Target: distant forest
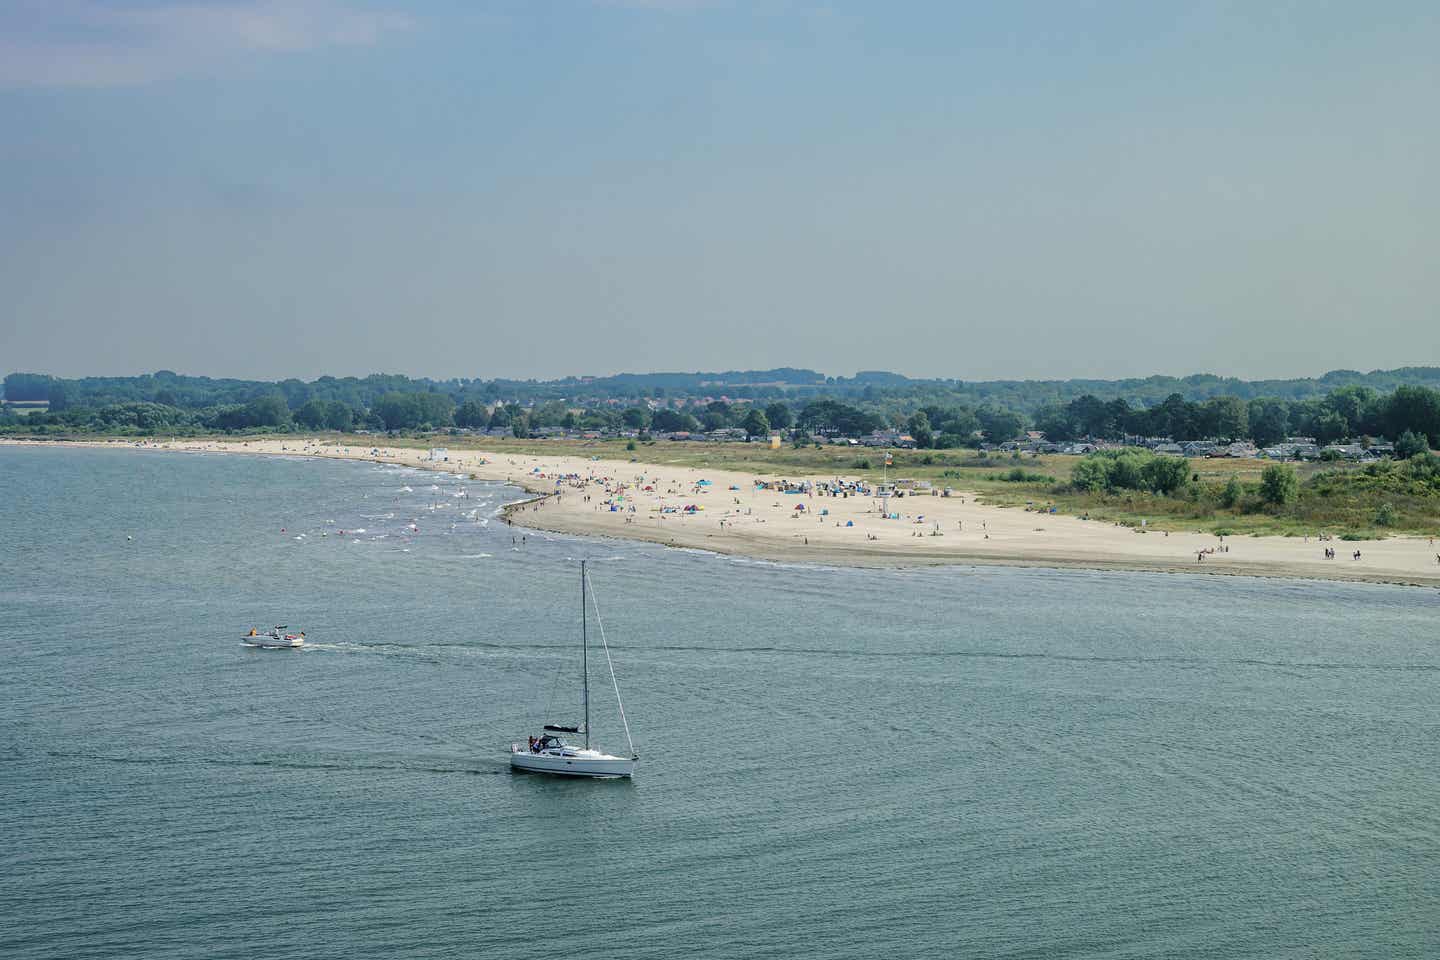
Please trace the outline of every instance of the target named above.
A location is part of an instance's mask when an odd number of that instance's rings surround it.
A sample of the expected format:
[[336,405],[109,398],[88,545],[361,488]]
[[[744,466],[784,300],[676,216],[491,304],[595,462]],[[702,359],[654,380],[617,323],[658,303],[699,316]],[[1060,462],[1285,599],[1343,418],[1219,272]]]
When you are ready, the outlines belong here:
[[828,377],[813,370],[792,368],[752,371],[628,374],[548,380],[414,379],[399,375],[375,374],[362,378],[325,376],[308,383],[294,378],[276,382],[184,376],[167,371],[133,377],[60,378],[16,372],[4,378],[5,399],[12,401],[48,401],[57,408],[141,401],[193,408],[246,401],[279,392],[293,408],[314,397],[366,408],[386,392],[440,392],[451,396],[459,404],[470,398],[489,404],[563,399],[578,403],[631,399],[685,399],[725,395],[732,399],[780,399],[791,401],[822,397],[876,401],[937,398],[974,407],[990,404],[1029,414],[1049,404],[1062,403],[1088,395],[1104,401],[1123,399],[1134,407],[1148,408],[1178,394],[1183,400],[1199,402],[1218,397],[1306,400],[1322,397],[1342,386],[1366,387],[1385,394],[1402,385],[1440,388],[1440,366],[1414,366],[1368,372],[1336,369],[1317,378],[1250,380],[1196,373],[1182,378],[1160,376],[1115,380],[1014,380],[972,381],[912,378],[884,371],[861,371],[853,377]]
[[401,375],[261,381],[186,376],[166,371],[134,377],[59,378],[35,373],[12,373],[3,379],[6,404],[48,403],[48,411],[24,413],[8,406],[0,416],[4,432],[128,434],[306,430],[504,428],[520,436],[545,428],[677,431],[738,427],[755,436],[776,429],[851,435],[887,428],[907,430],[924,446],[961,446],[982,438],[999,443],[1036,428],[1055,440],[1143,435],[1190,439],[1250,439],[1265,445],[1291,435],[1314,436],[1323,443],[1351,437],[1411,434],[1440,446],[1440,366],[1365,372],[1338,370],[1317,378],[1248,381],[1205,374],[1120,380],[974,381],[911,378],[883,371],[863,371],[852,377],[829,377],[808,369],[636,374],[551,380],[412,379]]

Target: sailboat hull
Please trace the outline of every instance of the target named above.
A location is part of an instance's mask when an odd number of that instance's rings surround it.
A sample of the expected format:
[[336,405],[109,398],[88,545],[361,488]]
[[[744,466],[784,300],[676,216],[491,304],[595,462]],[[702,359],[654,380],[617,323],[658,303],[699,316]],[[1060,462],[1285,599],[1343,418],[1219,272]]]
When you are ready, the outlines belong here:
[[510,763],[512,769],[529,772],[578,777],[607,778],[632,777],[636,760],[601,755],[595,756],[565,756],[545,753],[537,754],[522,750],[511,752]]
[[[513,770],[571,777],[606,778],[631,778],[636,759],[615,676],[597,607],[596,615],[621,721],[624,726],[631,756],[627,758],[609,755],[591,747],[591,705],[588,662],[588,621],[586,560],[580,560],[581,638],[581,664],[583,725],[546,724],[541,738],[530,737],[528,748],[512,742],[510,748],[510,765]],[[553,734],[574,733],[585,730],[583,748],[571,745]]]

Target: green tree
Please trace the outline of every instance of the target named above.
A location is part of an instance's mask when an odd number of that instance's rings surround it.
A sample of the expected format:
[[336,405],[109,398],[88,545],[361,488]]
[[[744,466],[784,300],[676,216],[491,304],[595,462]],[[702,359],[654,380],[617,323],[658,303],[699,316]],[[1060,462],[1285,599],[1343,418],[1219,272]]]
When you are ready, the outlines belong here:
[[49,410],[53,412],[64,411],[71,406],[70,390],[65,381],[53,380],[48,388]]
[[986,406],[978,409],[976,415],[987,440],[993,443],[999,443],[1015,438],[1024,430],[1026,421],[1023,416],[1009,409]]
[[1416,455],[1425,453],[1428,448],[1425,439],[1412,431],[1406,430],[1400,434],[1395,443],[1395,458],[1407,460]]
[[1227,509],[1236,507],[1243,496],[1243,487],[1237,475],[1232,474],[1226,483],[1220,494],[1220,504]]
[[1344,415],[1332,410],[1326,410],[1317,417],[1313,425],[1313,429],[1318,442],[1322,444],[1331,443],[1348,437],[1349,425]]
[[1168,495],[1180,489],[1188,482],[1190,473],[1188,461],[1184,457],[1166,456],[1157,456],[1142,465],[1142,476],[1145,486],[1155,492]]
[[[1382,417],[1386,432],[1394,437],[1406,430],[1425,436],[1431,448],[1440,447],[1440,391],[1414,386],[1399,386],[1386,400]],[[54,409],[53,387],[51,405]]]
[[1209,434],[1214,437],[1233,440],[1248,437],[1250,433],[1249,414],[1247,404],[1238,397],[1227,396],[1213,398],[1204,404],[1202,410],[1202,418]]
[[51,376],[31,373],[11,373],[4,377],[4,397],[10,401],[43,401],[52,400],[51,389],[55,381]]
[[652,429],[663,432],[692,431],[698,429],[698,424],[693,416],[671,409],[662,409],[655,412],[652,422]]
[[1044,433],[1047,440],[1054,441],[1072,440],[1077,434],[1067,407],[1058,403],[1051,403],[1043,406],[1034,414],[1035,428]]
[[1135,490],[1143,489],[1146,485],[1145,472],[1145,465],[1154,456],[1148,451],[1131,449],[1123,451],[1112,459],[1109,474],[1109,485],[1113,488]]
[[772,428],[779,430],[785,429],[792,425],[793,417],[790,407],[784,402],[777,401],[768,405],[765,410],[766,416]]
[[1333,391],[1324,398],[1324,405],[1338,414],[1346,421],[1345,436],[1354,436],[1369,431],[1378,412],[1377,395],[1373,389],[1364,386],[1350,385],[1341,387]]
[[254,399],[244,406],[244,415],[248,426],[265,427],[278,427],[287,424],[290,419],[289,408],[283,396],[274,394]]
[[981,431],[980,424],[973,410],[967,407],[926,410],[934,432],[953,435],[959,439],[951,446],[964,446],[972,443],[975,435]]
[[441,428],[452,425],[455,403],[452,397],[447,394],[435,392],[416,393],[418,414],[421,426]]
[[707,409],[700,417],[701,427],[707,432],[729,427],[731,423],[730,417],[725,413]]
[[476,400],[470,399],[461,404],[454,414],[454,421],[456,426],[464,428],[481,428],[487,426],[490,418],[490,414],[485,405]]
[[758,408],[752,407],[745,416],[741,424],[746,433],[747,439],[752,439],[756,437],[765,437],[769,435],[771,426],[765,411]]
[[563,426],[566,417],[571,411],[564,400],[552,400],[538,405],[531,409],[528,415],[529,424],[532,429],[544,427],[556,427]]
[[1282,506],[1295,500],[1298,495],[1299,487],[1298,477],[1293,467],[1281,464],[1273,464],[1265,468],[1262,474],[1261,489],[1261,496],[1266,503],[1276,506]]
[[1087,456],[1076,463],[1072,469],[1071,484],[1077,489],[1089,492],[1097,492],[1107,488],[1110,484],[1108,467],[1112,461],[1098,457]]
[[355,412],[348,404],[340,401],[332,401],[327,404],[327,413],[325,426],[329,429],[341,432],[349,432],[354,428]]
[[1248,403],[1248,414],[1251,436],[1256,444],[1263,447],[1279,442],[1289,434],[1290,426],[1290,416],[1289,405],[1283,400],[1271,398],[1257,398]]
[[643,431],[650,425],[652,417],[648,409],[638,406],[632,406],[623,411],[621,418],[623,423],[627,428],[639,431]]
[[858,436],[870,433],[880,428],[882,421],[878,414],[830,399],[817,399],[806,403],[797,418],[797,423],[803,432],[828,431],[847,436]]
[[582,429],[611,432],[619,429],[623,421],[620,414],[609,410],[595,408],[586,410],[576,421],[577,426]]
[[294,412],[293,417],[298,424],[313,430],[323,429],[326,425],[329,414],[329,406],[324,400],[310,399]]
[[391,391],[379,397],[372,406],[372,410],[381,420],[386,430],[390,431],[415,428],[420,422],[420,409],[415,394],[409,394],[396,391]]
[[934,441],[934,436],[930,421],[925,411],[916,411],[907,422],[907,428],[910,435],[914,438],[917,448],[925,449],[932,448]]

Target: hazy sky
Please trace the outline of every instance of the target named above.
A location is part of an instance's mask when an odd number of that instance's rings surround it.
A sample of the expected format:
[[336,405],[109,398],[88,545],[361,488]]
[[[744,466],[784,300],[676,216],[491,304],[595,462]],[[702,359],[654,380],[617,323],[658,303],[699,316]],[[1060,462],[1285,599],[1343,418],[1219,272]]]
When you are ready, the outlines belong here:
[[801,366],[844,375],[863,368],[962,378],[1143,375],[1154,372],[1286,376],[1440,361],[1440,3],[1419,2],[1049,3],[543,0],[343,3],[338,0],[0,0],[0,368],[72,375],[155,371],[272,378],[377,372],[482,377]]

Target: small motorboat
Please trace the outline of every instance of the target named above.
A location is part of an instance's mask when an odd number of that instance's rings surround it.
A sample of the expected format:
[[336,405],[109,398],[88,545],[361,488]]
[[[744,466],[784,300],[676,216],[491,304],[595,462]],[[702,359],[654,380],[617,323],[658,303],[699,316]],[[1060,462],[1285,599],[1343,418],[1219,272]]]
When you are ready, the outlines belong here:
[[264,633],[252,628],[248,634],[242,638],[242,644],[249,647],[268,649],[287,649],[303,647],[305,642],[305,632],[286,633],[288,626],[281,625],[272,628]]

